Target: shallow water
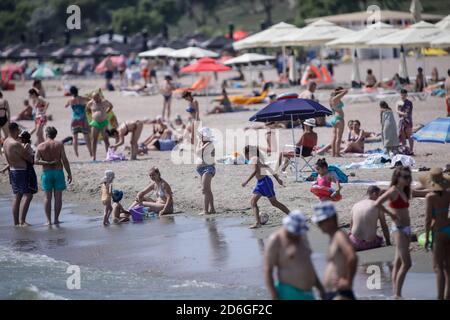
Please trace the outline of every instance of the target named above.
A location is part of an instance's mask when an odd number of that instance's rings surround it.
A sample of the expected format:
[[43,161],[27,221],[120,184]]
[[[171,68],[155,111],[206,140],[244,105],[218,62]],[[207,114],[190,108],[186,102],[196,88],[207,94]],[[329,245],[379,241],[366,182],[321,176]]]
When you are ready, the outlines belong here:
[[[11,223],[10,200],[0,199],[0,299],[268,299],[262,276],[262,255],[265,242],[256,238],[240,218],[203,218],[182,216],[166,217],[147,220],[142,223],[132,223],[102,227],[101,218],[72,214],[76,207],[66,207],[62,214],[63,225],[49,228],[43,225],[44,215],[41,204],[37,201],[33,201],[29,214],[29,222],[34,225],[29,228],[12,228]],[[379,264],[381,272],[381,289],[369,290],[366,284],[369,275],[366,271],[367,266],[360,266],[355,281],[355,292],[360,299],[387,299],[391,294],[388,263]],[[434,274],[409,272],[405,283],[404,297],[418,299],[433,299],[435,294]],[[327,239],[312,227],[310,241],[315,251],[313,259],[319,274],[325,267],[323,248]],[[80,266],[80,289],[69,290],[66,281],[71,274],[66,272],[70,265]]]

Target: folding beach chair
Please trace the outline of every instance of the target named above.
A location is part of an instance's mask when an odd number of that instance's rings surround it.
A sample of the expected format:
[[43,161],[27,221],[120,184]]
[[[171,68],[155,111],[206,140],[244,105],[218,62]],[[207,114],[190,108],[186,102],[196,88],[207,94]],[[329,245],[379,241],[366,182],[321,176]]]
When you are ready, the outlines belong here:
[[[292,149],[294,152],[294,157],[289,159],[289,166],[294,173],[297,166],[297,174],[302,178],[302,173],[307,172],[315,172],[312,162],[315,158],[315,154],[313,149],[307,148],[300,146],[300,154],[295,153],[297,146],[291,145],[285,145],[285,147]],[[303,163],[297,163],[300,159]],[[298,176],[295,178],[298,180]]]

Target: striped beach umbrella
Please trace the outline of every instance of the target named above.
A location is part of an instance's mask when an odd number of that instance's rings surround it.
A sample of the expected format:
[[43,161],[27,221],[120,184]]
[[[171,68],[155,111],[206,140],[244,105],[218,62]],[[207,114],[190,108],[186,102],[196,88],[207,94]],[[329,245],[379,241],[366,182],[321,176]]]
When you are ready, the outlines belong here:
[[413,139],[420,142],[448,143],[450,143],[450,116],[445,118],[438,118],[432,121],[419,130],[413,134]]

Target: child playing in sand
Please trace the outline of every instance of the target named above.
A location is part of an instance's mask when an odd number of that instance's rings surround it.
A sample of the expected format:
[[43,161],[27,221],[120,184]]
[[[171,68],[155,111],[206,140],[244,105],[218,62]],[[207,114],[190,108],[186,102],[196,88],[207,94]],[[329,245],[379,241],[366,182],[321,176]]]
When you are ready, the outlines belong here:
[[113,222],[115,223],[128,222],[129,218],[130,212],[124,209],[120,202],[122,200],[123,196],[123,192],[119,190],[113,190],[112,193],[112,202],[113,200],[112,208]]
[[[334,173],[328,171],[328,165],[324,157],[316,162],[315,168],[318,174],[316,182],[311,189],[311,192],[315,194],[319,199],[321,201],[338,201],[342,198],[340,193],[341,187],[340,183],[338,179]],[[331,187],[331,183],[335,183],[337,187],[336,190]]]
[[101,187],[101,197],[102,203],[105,208],[104,207],[104,212],[103,225],[106,225],[105,226],[110,224],[109,219],[110,216],[112,211],[113,210],[111,200],[112,202],[112,187],[113,189],[112,183],[115,177],[114,171],[110,170],[106,170],[105,173]]
[[259,214],[258,202],[261,197],[267,197],[272,205],[287,214],[291,211],[283,204],[279,202],[276,198],[272,180],[269,176],[261,173],[261,169],[267,170],[277,181],[283,187],[283,182],[273,171],[269,166],[264,163],[264,160],[258,148],[247,145],[244,150],[246,160],[249,160],[249,164],[253,165],[253,172],[247,180],[242,184],[242,188],[246,186],[250,180],[256,177],[257,183],[253,191],[253,195],[251,202],[252,210],[256,219],[256,223],[249,227],[252,229],[261,227],[261,218]]

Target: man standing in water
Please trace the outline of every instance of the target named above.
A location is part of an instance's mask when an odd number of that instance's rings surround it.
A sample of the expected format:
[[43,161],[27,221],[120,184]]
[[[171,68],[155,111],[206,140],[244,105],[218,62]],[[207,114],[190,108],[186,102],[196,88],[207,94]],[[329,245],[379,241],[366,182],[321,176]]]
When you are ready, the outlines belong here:
[[[304,215],[299,211],[293,211],[283,219],[283,227],[270,237],[265,252],[265,261],[264,265],[265,281],[271,295],[272,299],[289,300],[315,300],[312,290],[313,286],[318,289],[322,297],[325,297],[325,293],[311,260],[311,250],[306,235],[308,228]],[[278,281],[274,284],[273,274],[274,268],[276,268]]]
[[339,230],[336,210],[332,202],[328,201],[323,201],[314,206],[314,213],[312,219],[324,233],[329,234],[330,240],[327,256],[328,262],[325,271],[324,285],[326,292],[326,298],[329,300],[356,300],[352,289],[354,277],[356,272],[357,264],[357,256],[353,247],[348,237],[344,231]]
[[[55,199],[54,208],[54,224],[60,224],[59,217],[62,206],[62,193],[66,188],[63,166],[67,173],[67,178],[69,185],[72,181],[72,176],[69,162],[66,156],[63,143],[55,140],[57,133],[56,127],[46,127],[46,141],[40,144],[37,148],[35,159],[35,164],[43,166],[43,171],[41,177],[41,185],[42,189],[45,193],[45,197],[44,204],[47,221],[47,225],[51,225],[51,207],[53,194]],[[47,164],[50,162],[54,162],[54,164]]]
[[[37,181],[30,177],[31,172],[27,168],[27,163],[32,164],[33,162],[33,155],[29,150],[31,146],[24,145],[18,141],[20,130],[18,124],[13,122],[9,124],[9,136],[4,142],[3,147],[6,159],[9,166],[9,173],[10,181],[15,198],[14,198],[12,206],[12,212],[15,226],[27,226],[26,219],[29,207],[33,197],[33,194],[37,192]],[[24,198],[24,201],[21,213],[19,214],[22,198]]]
[[109,143],[108,135],[106,131],[108,127],[109,122],[107,116],[108,112],[112,110],[113,107],[111,103],[105,99],[104,99],[100,89],[93,93],[91,102],[90,100],[86,106],[87,112],[91,114],[92,119],[89,124],[92,128],[92,148],[93,160],[96,161],[97,144],[100,133],[103,138],[105,146],[106,152],[107,152],[110,144]]

